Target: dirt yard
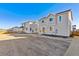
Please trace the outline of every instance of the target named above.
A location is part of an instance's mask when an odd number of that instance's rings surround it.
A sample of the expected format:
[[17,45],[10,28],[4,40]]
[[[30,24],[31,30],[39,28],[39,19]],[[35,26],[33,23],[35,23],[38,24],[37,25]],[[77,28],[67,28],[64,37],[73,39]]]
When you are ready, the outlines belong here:
[[7,40],[15,39],[22,38],[24,37],[16,37],[12,36],[9,34],[0,34],[0,41]]
[[52,37],[46,36],[35,34],[0,34],[0,55],[5,56],[63,56],[68,48],[70,44],[71,40],[71,38],[63,38],[59,37],[61,38],[57,37]]

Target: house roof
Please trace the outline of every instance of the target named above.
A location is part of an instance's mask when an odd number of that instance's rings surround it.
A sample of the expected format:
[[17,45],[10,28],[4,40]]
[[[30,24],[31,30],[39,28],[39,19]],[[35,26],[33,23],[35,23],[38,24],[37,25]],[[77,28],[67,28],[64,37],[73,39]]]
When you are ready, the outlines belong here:
[[46,17],[42,17],[39,21],[43,20],[43,19],[47,18],[51,15],[55,15],[54,14],[50,14]]
[[56,15],[59,14],[67,12],[69,12],[70,10],[71,14],[72,21],[73,19],[72,11],[73,10],[69,9],[58,13],[56,13]]
[[[58,13],[56,13],[55,15],[67,12],[71,11],[71,17],[73,21],[72,13],[71,9],[69,9]],[[49,17],[51,15],[55,16],[54,15],[54,14],[49,14],[47,17],[43,17],[39,20],[38,21],[44,20],[44,19]],[[36,23],[35,21],[29,21],[22,23],[22,24],[31,22]]]
[[28,21],[21,24],[27,24],[25,23],[32,24],[36,24],[38,22],[34,21]]
[[70,9],[68,10],[66,10],[55,14],[59,14],[71,11],[71,9]]
[[48,17],[42,17],[39,21],[43,20],[44,19]]
[[53,16],[55,15],[53,14],[49,14],[47,17],[47,18],[52,15]]

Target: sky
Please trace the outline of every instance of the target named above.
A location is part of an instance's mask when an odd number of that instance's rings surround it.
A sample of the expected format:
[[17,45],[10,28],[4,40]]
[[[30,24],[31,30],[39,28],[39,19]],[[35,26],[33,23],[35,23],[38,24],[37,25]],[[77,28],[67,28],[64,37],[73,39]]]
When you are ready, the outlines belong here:
[[46,16],[51,13],[52,14],[53,14],[63,11],[70,9],[72,10],[73,20],[73,25],[77,25],[77,28],[79,28],[79,4],[75,3],[77,4],[73,3],[69,4],[70,3],[0,3],[0,28],[5,29],[10,28],[16,26],[21,26],[22,23],[28,21],[37,21],[41,18],[45,16]]

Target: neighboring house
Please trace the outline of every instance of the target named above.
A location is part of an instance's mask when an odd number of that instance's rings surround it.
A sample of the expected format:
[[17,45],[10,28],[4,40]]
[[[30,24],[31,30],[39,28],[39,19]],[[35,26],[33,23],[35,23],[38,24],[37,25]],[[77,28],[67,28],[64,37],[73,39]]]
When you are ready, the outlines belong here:
[[40,19],[39,22],[39,34],[46,34],[47,32],[47,19],[48,18],[44,17]]
[[11,30],[13,32],[18,32],[19,28],[20,27],[15,27],[8,29]]
[[46,17],[40,19],[39,22],[39,34],[47,34],[51,35],[64,36],[68,36],[66,37],[70,36],[71,32],[72,24],[72,11],[71,10],[67,10],[59,13],[54,14],[56,15],[50,14]]
[[23,31],[23,26],[20,26],[18,30],[19,33],[22,33]]
[[67,10],[56,14],[56,19],[57,21],[56,28],[55,32],[56,30],[56,35],[65,36],[70,36],[72,28],[72,22],[73,20],[72,15],[72,11],[71,10]]
[[29,21],[27,22],[25,22],[22,24],[23,28],[23,32],[26,33],[38,33],[38,23],[37,22]]
[[15,27],[8,29],[12,32],[22,33],[20,32],[22,32],[22,28],[20,27]]
[[39,34],[54,34],[54,31],[55,21],[54,17],[55,18],[53,14],[50,14],[46,17],[44,17],[39,20]]
[[77,32],[79,32],[79,29],[76,29]]

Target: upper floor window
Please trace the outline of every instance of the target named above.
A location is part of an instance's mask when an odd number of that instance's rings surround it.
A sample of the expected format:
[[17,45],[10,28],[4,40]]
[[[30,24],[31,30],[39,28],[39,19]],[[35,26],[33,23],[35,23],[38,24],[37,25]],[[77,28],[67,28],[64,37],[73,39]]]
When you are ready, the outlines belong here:
[[42,23],[44,23],[44,20],[42,20]]
[[58,16],[59,23],[60,22],[62,21],[62,16]]
[[48,19],[51,21],[49,22],[53,21],[53,18]]

